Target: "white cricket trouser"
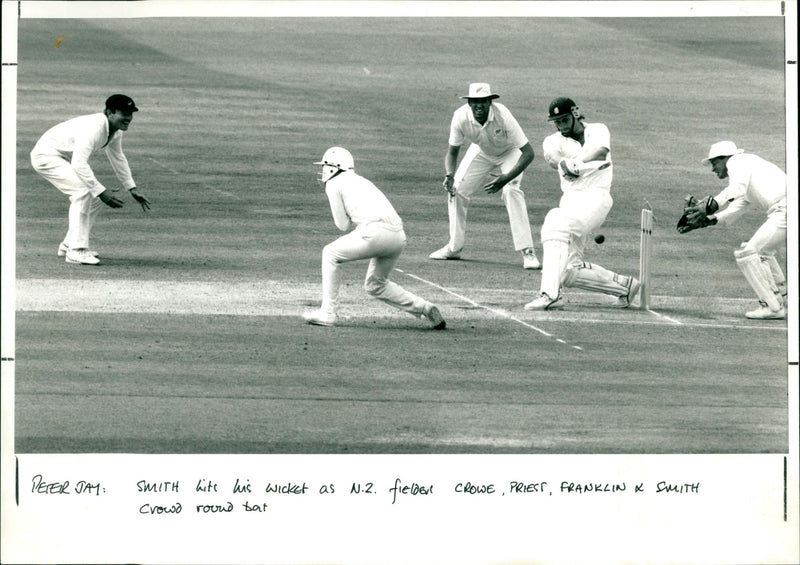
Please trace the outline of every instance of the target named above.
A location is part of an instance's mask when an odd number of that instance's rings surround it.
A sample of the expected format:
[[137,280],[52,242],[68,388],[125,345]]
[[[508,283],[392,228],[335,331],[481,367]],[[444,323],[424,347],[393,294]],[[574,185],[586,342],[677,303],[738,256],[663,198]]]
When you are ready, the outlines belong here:
[[758,229],[750,239],[742,245],[742,249],[752,250],[760,255],[770,255],[785,246],[787,233],[787,220],[786,199],[784,198],[769,209],[767,213],[767,219]]
[[590,188],[563,193],[558,207],[549,211],[544,220],[541,232],[543,254],[540,290],[553,298],[557,297],[561,284],[614,295],[624,294],[626,288],[619,283],[620,276],[598,265],[584,263],[584,250],[588,235],[603,224],[614,203],[609,190],[602,188]]
[[359,226],[351,232],[342,236],[324,247],[322,253],[322,309],[327,312],[336,313],[341,279],[340,265],[347,262],[370,258],[370,260],[364,284],[364,288],[368,294],[392,306],[407,312],[417,317],[421,317],[427,302],[418,296],[406,290],[401,286],[388,280],[406,244],[406,237],[402,226],[377,222]]
[[68,216],[68,230],[63,241],[72,249],[89,248],[89,242],[94,219],[102,206],[102,201],[97,197],[92,196],[85,184],[78,177],[70,163],[61,157],[56,156],[31,154],[31,163],[35,171],[59,190],[70,198],[70,204]]
[[[484,154],[477,145],[472,144],[467,150],[454,176],[455,197],[449,197],[448,208],[450,227],[449,249],[458,252],[464,247],[467,216],[471,196],[483,188],[489,181],[491,177],[509,171],[517,162],[522,152],[517,148],[499,157],[494,157]],[[523,175],[522,173],[504,186],[502,190],[502,198],[508,212],[514,248],[519,251],[533,246],[532,236],[524,193],[520,186]]]
[[569,264],[576,264],[583,261],[583,252],[587,236],[603,224],[613,205],[613,200],[608,189],[596,188],[567,192],[562,195],[558,207],[549,212],[542,227],[541,234],[542,240],[555,239],[570,243],[570,255]]

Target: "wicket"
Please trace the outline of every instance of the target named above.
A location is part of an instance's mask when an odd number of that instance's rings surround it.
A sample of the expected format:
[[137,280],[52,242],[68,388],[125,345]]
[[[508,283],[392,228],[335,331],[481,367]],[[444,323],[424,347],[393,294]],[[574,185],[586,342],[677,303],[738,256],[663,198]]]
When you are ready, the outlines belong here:
[[641,284],[639,293],[640,301],[640,309],[648,310],[650,306],[650,267],[652,247],[653,214],[651,209],[642,209],[641,214],[640,260],[640,274],[639,279]]

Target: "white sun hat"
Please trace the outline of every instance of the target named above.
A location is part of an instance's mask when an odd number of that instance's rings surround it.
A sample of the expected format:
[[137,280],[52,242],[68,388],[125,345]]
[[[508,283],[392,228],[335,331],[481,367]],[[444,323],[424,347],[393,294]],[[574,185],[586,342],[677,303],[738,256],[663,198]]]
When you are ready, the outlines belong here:
[[709,164],[711,159],[743,153],[744,149],[738,149],[734,142],[730,141],[721,141],[713,144],[710,148],[709,153],[707,158],[702,160],[702,164]]
[[478,99],[487,98],[492,99],[499,98],[499,95],[491,93],[491,86],[487,83],[471,83],[469,86],[469,93],[465,96],[461,96],[462,99]]

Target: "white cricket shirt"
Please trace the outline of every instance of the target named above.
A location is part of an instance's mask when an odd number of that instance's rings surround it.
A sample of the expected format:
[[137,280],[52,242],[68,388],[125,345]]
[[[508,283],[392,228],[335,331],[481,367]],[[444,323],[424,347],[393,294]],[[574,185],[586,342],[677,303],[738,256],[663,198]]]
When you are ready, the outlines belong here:
[[767,211],[786,197],[786,174],[778,167],[772,163],[754,154],[742,153],[731,156],[727,162],[729,184],[715,198],[721,207],[728,201],[728,206],[714,214],[718,221],[731,223],[744,209],[750,203],[755,204]]
[[347,231],[354,226],[358,226],[377,222],[381,222],[402,229],[402,221],[392,205],[384,194],[369,180],[350,170],[338,174],[327,182],[325,186],[326,194],[329,200],[335,225],[342,231]]
[[512,149],[518,149],[529,142],[518,122],[504,105],[494,102],[490,107],[486,122],[482,125],[476,121],[468,104],[463,105],[454,112],[451,122],[449,140],[449,144],[453,146],[460,146],[467,142],[476,144],[485,154],[496,157],[504,154]]
[[104,112],[74,118],[58,124],[46,131],[37,142],[31,153],[32,155],[57,156],[70,162],[77,175],[95,197],[107,189],[96,178],[88,162],[92,153],[100,150],[104,150],[116,177],[126,190],[135,187],[128,162],[122,150],[123,131],[117,130],[109,141],[109,124]]
[[[563,136],[560,132],[553,133],[545,138],[543,142],[543,156],[550,165],[556,165],[563,159],[578,159],[583,152],[585,148],[597,148],[602,147],[608,150],[605,161],[593,161],[586,163],[600,165],[606,162],[611,163],[611,155],[610,132],[607,126],[601,123],[585,123],[584,128],[584,144],[582,145],[575,139]],[[593,188],[602,188],[610,191],[613,175],[613,164],[601,169],[591,169],[581,173],[580,177],[571,181],[561,177],[561,188],[563,192]]]

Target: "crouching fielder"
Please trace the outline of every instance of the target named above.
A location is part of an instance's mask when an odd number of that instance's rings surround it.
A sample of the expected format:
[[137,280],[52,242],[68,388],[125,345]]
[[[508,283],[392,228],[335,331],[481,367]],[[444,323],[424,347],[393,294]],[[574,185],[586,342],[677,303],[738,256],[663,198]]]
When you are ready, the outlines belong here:
[[734,251],[736,263],[758,298],[761,308],[745,313],[746,318],[757,319],[785,319],[786,278],[776,258],[777,251],[786,246],[787,224],[786,197],[786,174],[779,167],[754,154],[746,153],[731,141],[721,141],[712,145],[707,158],[702,160],[721,179],[729,179],[728,186],[715,197],[708,197],[698,204],[691,198],[677,229],[682,233],[717,224],[731,224],[752,204],[767,212],[767,218],[751,238]]
[[601,123],[583,123],[584,117],[574,101],[568,98],[557,98],[549,105],[549,118],[559,131],[547,137],[543,143],[543,155],[548,164],[560,173],[562,194],[558,207],[550,210],[546,216],[541,231],[543,255],[540,292],[537,298],[525,305],[525,310],[549,310],[563,307],[562,287],[574,287],[615,296],[620,307],[628,307],[638,291],[641,283],[632,276],[617,274],[597,264],[584,261],[584,249],[588,235],[602,225],[611,209],[613,202],[610,192],[613,168],[610,153],[610,134],[606,125]]
[[58,247],[57,256],[65,256],[66,263],[96,265],[100,262],[95,251],[88,247],[95,217],[103,204],[113,208],[123,207],[123,201],[115,196],[112,189],[107,189],[97,179],[89,164],[89,158],[95,152],[102,150],[106,153],[117,179],[144,211],[150,210],[150,201],[138,191],[132,177],[128,162],[122,150],[122,139],[138,109],[131,98],[123,94],[114,94],[107,98],[104,112],[73,118],[52,127],[42,135],[31,152],[31,163],[35,171],[70,198],[67,234]]
[[340,267],[342,263],[364,259],[370,259],[364,286],[368,294],[388,304],[415,316],[426,318],[437,331],[446,328],[446,323],[437,307],[388,279],[407,243],[401,219],[385,195],[369,180],[355,173],[353,156],[345,148],[333,147],[325,152],[321,161],[314,164],[322,165],[321,179],[329,200],[335,225],[342,231],[353,230],[322,248],[322,304],[319,310],[304,313],[303,318],[312,325],[333,326],[337,321],[337,302],[341,281]]

